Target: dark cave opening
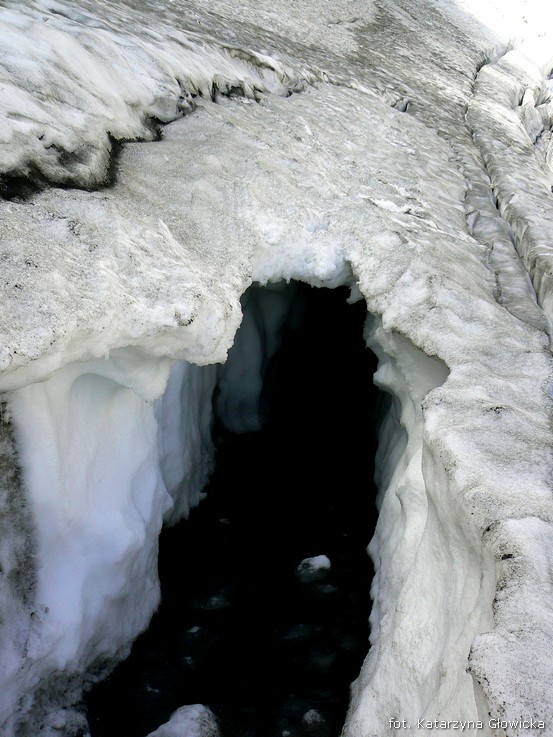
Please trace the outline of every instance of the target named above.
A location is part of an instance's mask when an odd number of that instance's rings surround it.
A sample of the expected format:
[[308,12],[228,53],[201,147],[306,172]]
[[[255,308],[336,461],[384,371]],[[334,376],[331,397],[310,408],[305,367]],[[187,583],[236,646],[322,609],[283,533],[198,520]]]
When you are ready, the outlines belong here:
[[[259,366],[264,379],[256,402],[263,423],[258,431],[235,433],[225,427],[224,411],[215,421],[216,467],[201,505],[184,521],[161,534],[159,561],[162,602],[148,630],[135,643],[130,657],[86,696],[92,737],[146,737],[183,704],[205,703],[216,714],[223,737],[336,737],[341,731],[349,700],[349,685],[357,676],[368,649],[369,592],[373,571],[366,549],[376,522],[374,475],[376,405],[380,394],[371,381],[377,361],[362,339],[366,310],[364,302],[347,303],[348,289],[318,289],[295,283],[283,288],[289,305],[275,335],[266,337],[267,321],[257,333],[274,348],[264,352]],[[316,557],[311,566],[300,562]]]

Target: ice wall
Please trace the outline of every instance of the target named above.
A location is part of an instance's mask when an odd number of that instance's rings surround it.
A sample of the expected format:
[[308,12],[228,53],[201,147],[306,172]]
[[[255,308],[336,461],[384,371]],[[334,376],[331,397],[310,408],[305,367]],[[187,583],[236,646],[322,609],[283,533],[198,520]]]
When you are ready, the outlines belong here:
[[297,289],[295,285],[282,282],[261,287],[251,286],[242,298],[243,318],[240,329],[235,338],[232,351],[227,360],[219,369],[215,407],[218,417],[226,428],[232,433],[254,432],[261,429],[263,422],[263,410],[261,404],[262,389],[267,365],[279,347],[282,329],[290,313]]
[[[20,618],[28,623],[23,635],[11,642],[20,652],[2,661],[19,666],[24,654],[24,672],[11,674],[3,688],[2,730],[19,734],[17,722],[23,719],[23,733],[45,733],[45,724],[68,734],[77,727],[74,713],[60,710],[78,702],[85,672],[92,667],[90,678],[123,657],[138,634],[145,629],[158,604],[157,541],[164,516],[173,522],[187,514],[190,507],[197,504],[213,460],[210,434],[211,400],[215,377],[214,367],[201,368],[186,363],[143,359],[129,350],[113,354],[109,360],[69,364],[46,381],[12,392],[8,404],[16,434],[27,504],[34,524],[34,555],[39,563],[33,572],[33,559],[20,566],[33,584],[32,596],[19,596]],[[23,696],[19,715],[12,706]],[[11,542],[11,556],[17,555],[19,549]]]
[[449,372],[443,363],[424,354],[403,337],[385,332],[379,320],[372,319],[367,336],[369,344],[379,357],[379,366],[374,378],[377,385],[392,395],[393,403],[381,426],[377,475],[380,484],[378,524],[369,548],[376,572],[372,585],[371,648],[358,680],[353,686],[352,703],[344,731],[345,735],[376,734],[391,716],[399,715],[414,727],[422,714],[435,714],[437,719],[485,720],[488,715],[479,687],[466,668],[467,657],[475,634],[494,626],[490,603],[495,585],[495,570],[493,558],[476,535],[467,534],[452,506],[451,491],[440,464],[436,464],[426,436],[424,406],[433,404],[437,389],[445,383]]

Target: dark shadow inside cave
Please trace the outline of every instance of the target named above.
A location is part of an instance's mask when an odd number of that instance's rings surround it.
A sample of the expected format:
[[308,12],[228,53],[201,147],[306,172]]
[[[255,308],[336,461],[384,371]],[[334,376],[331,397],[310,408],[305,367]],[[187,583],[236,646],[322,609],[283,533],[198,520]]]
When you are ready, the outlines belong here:
[[[364,344],[365,303],[347,304],[348,289],[318,289],[295,283],[286,288],[290,301],[271,352],[256,347],[264,382],[257,403],[263,422],[260,431],[237,433],[226,430],[224,411],[215,422],[216,468],[207,489],[207,498],[182,522],[161,534],[159,568],[163,601],[147,632],[138,639],[129,658],[88,694],[87,705],[92,737],[146,737],[183,704],[208,704],[219,720],[222,737],[336,737],[340,733],[348,705],[349,685],[357,676],[368,647],[369,590],[373,570],[366,551],[376,520],[373,468],[376,442],[374,427],[375,408],[379,393],[372,382],[377,360]],[[301,560],[326,555],[331,568],[304,566],[297,571]],[[248,340],[241,342],[246,362]]]

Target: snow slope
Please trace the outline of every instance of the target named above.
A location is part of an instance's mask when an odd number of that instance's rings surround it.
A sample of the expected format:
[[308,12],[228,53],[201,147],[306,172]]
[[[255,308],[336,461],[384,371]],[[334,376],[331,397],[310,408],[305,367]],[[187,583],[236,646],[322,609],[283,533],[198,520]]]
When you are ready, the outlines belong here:
[[[167,2],[114,3],[5,0],[0,8],[3,124],[0,155],[2,292],[0,382],[6,409],[2,414],[1,660],[0,725],[5,735],[75,735],[84,724],[78,710],[81,688],[126,651],[157,605],[156,540],[164,517],[173,523],[198,501],[211,464],[209,426],[215,363],[223,361],[240,321],[240,297],[250,283],[300,279],[315,285],[348,285],[373,315],[366,338],[381,360],[375,380],[395,398],[383,423],[379,455],[380,517],[370,551],[375,563],[371,648],[353,690],[345,737],[397,734],[388,720],[521,718],[536,716],[553,726],[552,606],[551,399],[551,116],[547,12],[537,0],[510,7],[439,0],[305,3],[293,14],[285,3]],[[247,428],[256,420],[249,365],[228,369],[228,421]],[[249,333],[261,347],[263,330],[278,323],[269,297]],[[519,735],[518,727],[486,728],[465,733]],[[232,408],[238,390],[252,405],[244,416]],[[419,734],[444,733],[439,728],[422,727]]]

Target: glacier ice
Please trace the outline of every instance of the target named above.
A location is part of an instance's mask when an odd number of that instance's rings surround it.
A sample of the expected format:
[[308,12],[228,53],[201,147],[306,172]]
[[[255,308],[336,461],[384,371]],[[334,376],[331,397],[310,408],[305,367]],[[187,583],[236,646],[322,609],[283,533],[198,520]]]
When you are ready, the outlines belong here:
[[[0,360],[1,420],[0,728],[7,737],[73,737],[86,728],[79,710],[82,689],[124,655],[157,606],[156,540],[163,522],[173,524],[196,503],[212,466],[211,393],[241,319],[240,299],[250,284],[302,280],[316,286],[348,286],[373,315],[365,338],[381,361],[375,380],[391,396],[382,423],[378,465],[380,518],[370,551],[375,563],[371,647],[353,691],[344,737],[394,734],[388,719],[513,719],[534,715],[553,724],[551,434],[551,101],[551,10],[537,0],[516,3],[389,0],[304,3],[297,14],[278,0],[242,5],[216,0],[207,8],[200,0],[103,4],[88,0],[5,0],[0,8],[3,131],[0,139],[2,304]],[[239,430],[257,427],[263,354],[253,363],[222,367],[218,412]],[[275,330],[289,307],[274,287],[260,313]]]

